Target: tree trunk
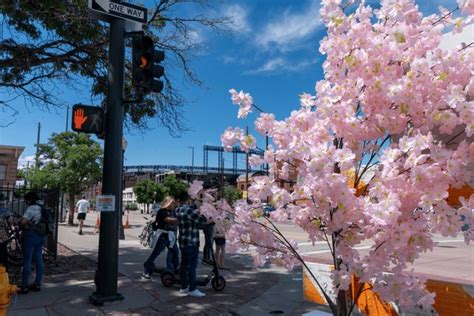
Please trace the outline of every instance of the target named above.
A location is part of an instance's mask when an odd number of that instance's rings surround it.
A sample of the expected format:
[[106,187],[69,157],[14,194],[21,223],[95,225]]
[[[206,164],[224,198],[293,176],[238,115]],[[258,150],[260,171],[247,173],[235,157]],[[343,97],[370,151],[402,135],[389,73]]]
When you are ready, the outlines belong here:
[[75,201],[75,194],[71,193],[69,193],[69,202],[70,200],[69,208],[68,225],[74,225],[74,219]]

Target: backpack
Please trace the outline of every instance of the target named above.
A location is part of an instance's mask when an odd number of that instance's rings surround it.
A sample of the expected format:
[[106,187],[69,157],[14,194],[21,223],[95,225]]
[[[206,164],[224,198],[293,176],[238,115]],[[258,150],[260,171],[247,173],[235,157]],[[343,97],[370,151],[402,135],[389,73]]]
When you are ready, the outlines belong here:
[[39,223],[34,225],[33,229],[37,232],[42,235],[49,235],[53,233],[55,229],[54,216],[54,215],[51,209],[46,207],[42,205],[36,204],[41,207],[41,218]]

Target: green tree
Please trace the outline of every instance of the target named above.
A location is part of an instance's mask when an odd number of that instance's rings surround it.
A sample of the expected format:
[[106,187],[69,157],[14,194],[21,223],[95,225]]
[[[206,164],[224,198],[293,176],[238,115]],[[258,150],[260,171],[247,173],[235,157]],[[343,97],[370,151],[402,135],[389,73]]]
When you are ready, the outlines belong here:
[[32,189],[36,189],[38,190],[51,188],[55,188],[59,187],[59,181],[57,172],[56,167],[52,164],[48,163],[38,168],[33,168],[29,170],[25,175],[28,185]]
[[31,169],[28,174],[28,180],[33,188],[41,189],[43,188],[58,187],[69,195],[70,206],[68,224],[73,225],[75,202],[76,196],[80,194],[88,187],[96,183],[101,179],[102,173],[102,157],[103,153],[99,143],[91,139],[89,135],[71,132],[62,132],[64,133],[54,134],[49,138],[48,143],[39,145],[38,152],[42,158],[41,165],[36,169]]
[[225,186],[222,191],[223,197],[230,205],[232,205],[238,200],[242,198],[242,194],[236,187],[232,186]]
[[163,185],[167,190],[167,194],[177,199],[178,199],[184,194],[187,192],[188,186],[186,182],[179,180],[173,175],[167,175],[164,180]]
[[146,205],[146,213],[149,213],[149,204],[154,203],[156,199],[156,195],[157,188],[156,183],[152,181],[147,179],[148,180],[143,180],[138,182],[133,188],[133,192],[134,192],[137,198],[137,203],[141,203]]
[[[70,102],[62,98],[56,93],[58,84],[69,86],[75,90],[79,81],[90,94],[91,100],[99,104],[106,94],[108,57],[109,26],[87,17],[87,0],[45,0],[37,1],[15,0],[1,0],[0,5],[2,16],[2,38],[0,38],[0,87],[6,91],[0,98],[0,109],[15,115],[19,110],[13,104],[19,97],[33,106],[61,106]],[[149,8],[150,18],[144,29],[146,33],[154,38],[157,48],[166,52],[164,84],[165,88],[162,93],[152,93],[144,97],[142,103],[125,103],[126,122],[145,129],[150,118],[156,118],[157,124],[168,128],[171,133],[179,134],[184,128],[181,112],[181,108],[186,102],[177,87],[177,83],[182,81],[183,75],[187,83],[200,86],[202,83],[193,70],[190,63],[205,46],[195,40],[197,31],[206,28],[218,31],[230,31],[232,21],[228,18],[210,18],[206,0],[184,1],[157,0]],[[131,88],[131,65],[127,62],[125,72],[125,99],[140,100],[143,92]],[[9,125],[4,116],[0,121],[0,125]],[[190,11],[197,12],[193,16]]]
[[156,183],[155,184],[155,193],[154,202],[161,202],[165,198],[168,193],[168,192],[167,188],[160,184]]

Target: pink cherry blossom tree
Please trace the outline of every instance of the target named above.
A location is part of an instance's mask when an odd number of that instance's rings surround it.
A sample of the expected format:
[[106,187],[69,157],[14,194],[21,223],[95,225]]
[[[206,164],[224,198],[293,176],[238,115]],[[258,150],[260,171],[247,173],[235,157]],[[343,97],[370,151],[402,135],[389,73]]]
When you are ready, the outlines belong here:
[[[300,107],[283,120],[278,120],[271,113],[260,113],[255,122],[256,131],[271,138],[273,144],[265,148],[264,159],[251,159],[253,164],[268,163],[270,174],[255,179],[248,191],[248,200],[240,200],[232,207],[221,202],[217,205],[209,195],[200,211],[218,221],[231,212],[235,221],[226,236],[235,249],[256,245],[255,264],[261,266],[268,260],[291,268],[296,264],[306,265],[295,244],[282,234],[276,223],[286,221],[289,216],[306,232],[310,241],[326,241],[332,255],[334,268],[332,273],[334,301],[314,277],[335,316],[351,314],[362,286],[352,298],[348,291],[352,276],[371,284],[373,289],[383,300],[396,302],[399,306],[428,308],[434,303],[434,294],[425,290],[424,281],[407,270],[421,253],[433,250],[435,233],[454,237],[463,232],[466,243],[473,239],[473,218],[474,196],[461,200],[462,206],[455,208],[447,204],[448,188],[461,186],[473,179],[473,170],[469,166],[474,156],[473,134],[474,130],[474,43],[464,43],[455,49],[447,50],[439,48],[442,33],[447,31],[460,32],[464,26],[472,22],[474,0],[458,0],[458,6],[451,10],[440,8],[440,14],[423,17],[413,0],[382,0],[380,8],[375,10],[363,1],[323,0],[320,15],[327,28],[327,36],[320,42],[320,53],[327,55],[323,65],[324,79],[316,83],[314,94],[304,93],[300,96]],[[229,150],[238,142],[245,151],[256,146],[255,138],[248,136],[240,128],[229,128],[221,136],[223,146]],[[252,97],[247,93],[231,89],[232,102],[239,106],[238,117],[245,118],[255,108]],[[269,218],[262,217],[261,206],[270,197],[276,208]],[[292,170],[297,176],[291,191],[278,186],[279,180],[289,179]],[[366,241],[372,242],[368,253],[361,253],[356,247]],[[462,232],[461,227],[467,223],[470,229]]]

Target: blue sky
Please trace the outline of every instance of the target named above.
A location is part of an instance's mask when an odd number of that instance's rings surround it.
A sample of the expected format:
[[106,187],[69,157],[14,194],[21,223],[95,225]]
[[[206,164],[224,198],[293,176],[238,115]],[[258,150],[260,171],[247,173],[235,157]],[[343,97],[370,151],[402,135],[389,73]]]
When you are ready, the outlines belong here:
[[[217,34],[201,28],[195,28],[193,39],[205,47],[192,62],[192,66],[204,84],[203,88],[191,87],[183,83],[180,88],[189,102],[184,108],[185,123],[190,130],[178,138],[171,137],[165,128],[156,128],[142,133],[132,130],[124,130],[128,145],[125,157],[125,165],[148,164],[191,164],[191,146],[195,146],[195,166],[202,165],[202,145],[220,145],[219,135],[229,126],[252,127],[257,114],[253,113],[244,121],[236,119],[237,106],[231,104],[228,89],[233,88],[251,93],[256,104],[266,111],[275,113],[277,119],[282,119],[299,106],[299,95],[303,92],[314,93],[314,84],[323,77],[321,65],[325,58],[318,51],[319,42],[326,33],[319,17],[320,0],[284,0],[232,1],[215,1],[208,14],[232,16],[234,34]],[[23,159],[34,154],[38,121],[42,124],[41,141],[46,142],[51,133],[64,131],[66,123],[66,109],[39,109],[25,105],[22,99],[15,101],[19,112],[14,123],[0,130],[0,144],[25,146]],[[81,87],[74,91],[59,87],[57,93],[72,104],[82,102],[88,105],[90,92]],[[424,14],[432,14],[440,4],[448,8],[455,8],[455,1],[420,1],[418,3]],[[189,14],[197,13],[198,9],[185,2],[178,7]],[[217,153],[210,154],[210,165],[217,165]],[[232,155],[224,155],[225,166],[231,166]],[[180,83],[183,75],[174,70],[171,74]],[[263,138],[258,138],[259,145],[264,146]],[[148,5],[154,1],[145,1]],[[244,165],[242,159],[238,165]]]

